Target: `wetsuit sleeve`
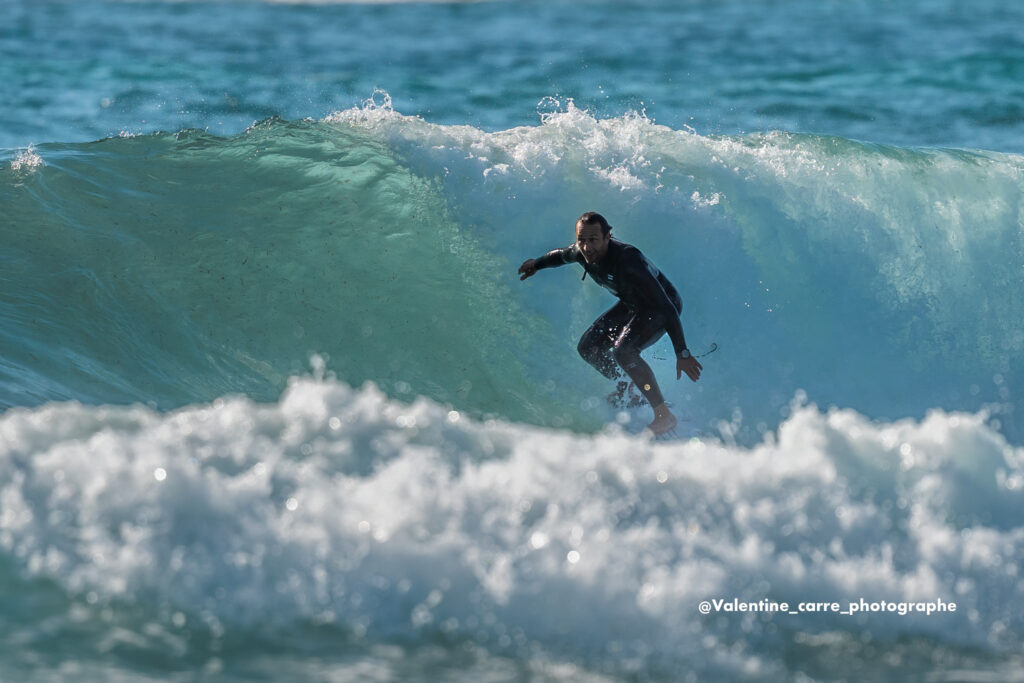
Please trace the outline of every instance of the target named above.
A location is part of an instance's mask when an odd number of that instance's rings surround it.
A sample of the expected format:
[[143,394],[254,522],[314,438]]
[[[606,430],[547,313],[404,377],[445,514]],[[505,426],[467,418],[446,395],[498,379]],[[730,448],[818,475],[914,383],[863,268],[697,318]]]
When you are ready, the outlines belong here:
[[580,255],[578,249],[575,244],[564,248],[555,249],[548,252],[535,260],[535,268],[541,269],[560,266],[569,263],[575,263],[580,261]]
[[681,323],[679,311],[655,275],[650,269],[646,260],[638,249],[628,249],[624,255],[623,274],[627,277],[637,299],[643,302],[644,307],[660,312],[665,319],[665,328],[672,342],[674,350],[677,355],[687,347]]

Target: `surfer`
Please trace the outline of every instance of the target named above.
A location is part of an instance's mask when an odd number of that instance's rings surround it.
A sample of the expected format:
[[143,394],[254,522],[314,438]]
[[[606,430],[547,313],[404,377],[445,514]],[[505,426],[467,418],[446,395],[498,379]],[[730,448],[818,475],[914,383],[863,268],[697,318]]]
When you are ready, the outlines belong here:
[[[594,212],[585,212],[575,225],[576,242],[568,247],[553,250],[536,259],[528,259],[517,269],[523,281],[539,270],[578,262],[594,281],[618,297],[619,301],[597,319],[581,337],[577,349],[581,356],[604,376],[613,380],[621,377],[618,367],[622,368],[654,410],[654,420],[647,427],[656,435],[664,434],[676,426],[677,420],[667,407],[651,368],[640,356],[640,352],[653,344],[667,331],[675,349],[677,380],[685,373],[693,382],[699,379],[703,365],[688,351],[680,320],[681,300],[674,286],[637,248],[610,237],[611,227],[603,216]],[[620,382],[620,395],[625,388]]]

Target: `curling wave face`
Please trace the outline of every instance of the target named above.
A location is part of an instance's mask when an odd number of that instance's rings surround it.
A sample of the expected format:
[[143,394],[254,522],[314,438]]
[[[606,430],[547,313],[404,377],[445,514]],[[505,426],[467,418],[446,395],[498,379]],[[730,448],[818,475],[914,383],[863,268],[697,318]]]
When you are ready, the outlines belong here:
[[[990,411],[1013,440],[1019,434],[1013,416],[1024,336],[1019,271],[1020,158],[1011,155],[885,147],[826,137],[777,133],[710,138],[657,125],[638,115],[600,120],[568,104],[553,103],[540,125],[490,133],[466,126],[439,126],[396,113],[385,96],[320,122],[269,120],[227,140],[192,131],[73,144],[45,144],[17,154],[0,170],[8,289],[0,308],[0,404],[21,406],[68,398],[94,403],[149,402],[166,409],[237,392],[272,401],[315,352],[327,356],[330,368],[353,386],[372,380],[393,396],[425,396],[475,415],[590,431],[613,416],[597,406],[608,387],[575,357],[575,337],[611,302],[567,267],[518,283],[514,269],[523,259],[572,240],[571,223],[583,208],[603,210],[621,238],[644,249],[682,292],[686,335],[696,351],[716,341],[721,347],[700,384],[675,383],[670,364],[653,361],[669,400],[701,427],[742,415],[742,436],[752,443],[782,419],[795,392],[804,389],[812,400],[882,418],[921,417],[931,408]],[[669,357],[667,341],[651,357]]]

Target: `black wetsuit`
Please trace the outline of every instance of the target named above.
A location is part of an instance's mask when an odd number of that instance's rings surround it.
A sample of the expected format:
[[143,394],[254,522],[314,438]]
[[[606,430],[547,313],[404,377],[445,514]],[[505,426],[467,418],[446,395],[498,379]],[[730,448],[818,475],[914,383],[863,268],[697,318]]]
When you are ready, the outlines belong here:
[[641,351],[655,343],[667,330],[677,355],[687,348],[679,316],[682,305],[677,291],[668,279],[635,247],[612,238],[604,257],[597,263],[587,263],[577,244],[551,251],[534,261],[537,269],[560,266],[569,263],[580,263],[593,280],[619,298],[618,302],[598,318],[582,336],[578,345],[580,355],[607,378],[614,379],[620,376],[616,366],[621,366],[653,407],[661,404],[663,399],[650,368],[640,355]]

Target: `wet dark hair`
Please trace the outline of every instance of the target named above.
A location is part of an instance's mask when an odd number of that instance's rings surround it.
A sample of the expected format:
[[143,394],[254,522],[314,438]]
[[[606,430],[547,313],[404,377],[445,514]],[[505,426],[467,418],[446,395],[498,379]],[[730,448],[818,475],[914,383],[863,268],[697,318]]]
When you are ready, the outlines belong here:
[[596,212],[584,212],[577,221],[577,225],[581,224],[588,225],[597,225],[601,227],[603,235],[607,235],[611,232],[612,227],[602,215]]

